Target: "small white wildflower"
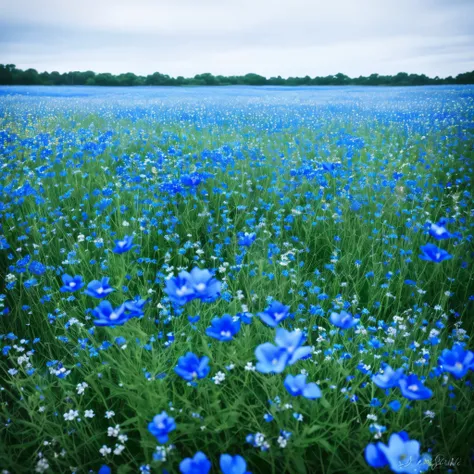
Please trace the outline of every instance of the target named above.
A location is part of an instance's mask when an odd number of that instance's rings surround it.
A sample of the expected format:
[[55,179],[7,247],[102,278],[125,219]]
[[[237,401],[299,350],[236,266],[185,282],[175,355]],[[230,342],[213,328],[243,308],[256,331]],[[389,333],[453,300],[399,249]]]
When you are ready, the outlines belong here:
[[85,418],[93,418],[95,415],[94,411],[92,410],[85,410],[84,415]]
[[106,411],[105,416],[105,418],[109,419],[113,417],[114,415],[115,417],[115,412],[111,410],[110,411]]
[[64,415],[63,416],[66,421],[72,421],[79,416],[79,414],[78,410],[72,410],[72,409],[68,411],[70,412],[64,413]]
[[[45,458],[43,457],[39,459],[35,468],[35,472],[39,473],[43,473],[48,470],[50,466],[49,465],[48,460]],[[2,471],[5,472],[7,471]]]
[[216,385],[218,385],[224,381],[226,376],[224,375],[226,374],[220,371],[212,378],[212,379]]
[[119,435],[120,431],[120,427],[121,426],[117,425],[114,427],[108,427],[107,433],[109,437],[116,437]]
[[84,382],[77,384],[76,389],[78,394],[81,395],[83,394],[85,390],[88,386],[89,385],[85,382]]
[[99,451],[102,456],[104,456],[104,457],[112,452],[112,449],[108,447],[105,445],[103,445],[101,449]]
[[280,435],[277,441],[277,442],[280,448],[285,448],[287,445],[287,439]]
[[113,453],[116,455],[120,455],[125,448],[125,446],[120,444],[116,444]]
[[252,362],[247,362],[246,367],[245,365],[245,370],[250,371],[255,371],[256,369],[256,368],[253,364]]

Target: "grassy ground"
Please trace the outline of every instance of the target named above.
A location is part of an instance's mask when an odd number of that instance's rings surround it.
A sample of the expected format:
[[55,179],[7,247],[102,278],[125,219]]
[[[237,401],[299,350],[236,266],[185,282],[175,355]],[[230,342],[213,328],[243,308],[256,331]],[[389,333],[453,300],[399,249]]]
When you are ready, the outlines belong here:
[[[201,450],[210,458],[217,473],[220,453],[242,454],[253,473],[371,473],[363,455],[366,444],[404,430],[434,457],[460,460],[451,472],[467,473],[473,468],[470,438],[474,421],[472,372],[460,380],[438,370],[438,356],[458,340],[469,346],[473,327],[473,203],[472,198],[474,93],[472,88],[441,88],[430,94],[412,89],[333,95],[326,102],[310,91],[283,100],[277,93],[249,97],[240,95],[143,100],[138,95],[83,98],[2,96],[0,100],[0,220],[4,243],[1,251],[1,390],[0,467],[12,473],[33,472],[96,472],[103,463],[120,473],[139,472],[139,466],[151,465],[152,472],[178,472],[179,461]],[[274,339],[275,330],[263,324],[257,316],[273,299],[291,307],[291,317],[281,327],[304,330],[314,353],[277,375],[248,370],[248,363],[256,364],[255,347]],[[64,273],[83,276],[85,283],[108,276],[115,290],[108,299],[115,307],[137,296],[149,299],[144,316],[115,327],[94,327],[91,310],[100,302],[82,293],[60,293]],[[174,308],[164,291],[166,277],[195,266],[211,270],[222,283],[221,296],[212,303],[193,302]],[[421,377],[434,394],[429,400],[408,400],[397,390],[379,389],[370,379],[386,363]],[[204,334],[212,318],[244,311],[255,314],[231,342],[219,342]],[[172,370],[187,350],[210,358],[211,374],[192,387]],[[176,420],[165,462],[152,460],[158,442],[147,429],[148,422],[163,409]],[[322,389],[321,400],[292,397],[282,385],[285,375],[303,372]],[[430,242],[446,250],[454,257],[438,264],[419,259],[420,246]],[[343,309],[361,318],[358,327],[344,332],[330,323],[329,314]],[[447,218],[454,237],[438,242],[428,235],[425,223]],[[134,249],[122,254],[113,253],[114,240],[134,236]],[[246,435],[263,433],[270,449],[263,450],[246,442]],[[237,232],[257,233],[257,240],[248,248],[238,245]],[[52,360],[61,362],[71,373],[62,379],[50,373]],[[122,443],[106,431],[117,424],[128,439]],[[118,443],[126,446],[120,454],[100,455],[104,444],[113,450]],[[28,269],[32,259],[46,266],[38,276]],[[197,186],[183,186],[183,175],[203,179]],[[282,430],[292,433],[284,448],[278,440]],[[68,422],[63,416],[76,409],[80,417]],[[212,378],[221,370],[226,379],[218,385]],[[78,393],[77,384],[88,383],[83,395]],[[94,410],[94,418],[85,418],[85,410]]]

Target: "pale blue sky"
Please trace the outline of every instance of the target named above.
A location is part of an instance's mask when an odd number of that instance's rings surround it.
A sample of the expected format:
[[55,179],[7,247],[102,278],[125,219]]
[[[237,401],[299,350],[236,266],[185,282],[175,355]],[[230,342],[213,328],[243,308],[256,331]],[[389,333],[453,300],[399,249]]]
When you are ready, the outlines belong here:
[[446,76],[474,70],[474,0],[259,0],[133,0],[0,0],[0,63],[13,63],[22,68],[34,67],[40,71],[93,70],[99,72],[148,74],[157,71],[173,75],[191,76],[203,72],[228,75],[254,72],[268,76],[277,75],[287,76],[324,75],[342,72],[351,76],[366,75],[371,73],[392,74],[400,71]]

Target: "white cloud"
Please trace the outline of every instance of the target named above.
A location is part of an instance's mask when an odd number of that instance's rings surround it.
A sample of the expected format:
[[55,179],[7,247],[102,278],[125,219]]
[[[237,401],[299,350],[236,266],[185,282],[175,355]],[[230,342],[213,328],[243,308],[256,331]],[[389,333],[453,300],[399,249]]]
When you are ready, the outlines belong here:
[[351,75],[369,74],[373,72],[392,74],[401,70],[443,76],[474,69],[474,3],[470,0],[400,0],[396,2],[384,0],[334,0],[329,2],[312,0],[240,0],[232,2],[221,0],[120,0],[84,0],[80,2],[19,0],[15,2],[0,0],[4,34],[0,32],[1,62],[14,62],[17,66],[60,71],[89,69],[116,73],[130,71],[143,75],[157,70],[172,75],[193,75],[204,71],[219,74],[241,74],[255,72],[266,75],[323,75],[341,72]]

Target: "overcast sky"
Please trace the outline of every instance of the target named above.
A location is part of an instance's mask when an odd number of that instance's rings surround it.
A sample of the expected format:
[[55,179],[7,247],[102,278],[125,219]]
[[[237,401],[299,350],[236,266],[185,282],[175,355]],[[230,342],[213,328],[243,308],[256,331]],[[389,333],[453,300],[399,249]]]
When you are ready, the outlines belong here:
[[402,71],[443,77],[474,70],[474,0],[128,0],[0,0],[0,63],[12,63],[23,69],[33,67],[40,71],[92,70],[100,72],[148,74],[157,71],[174,76],[190,76],[204,72],[227,75],[242,74],[253,72],[268,76],[279,75],[283,76],[326,75],[342,72],[351,76],[366,75],[373,73],[392,74]]

